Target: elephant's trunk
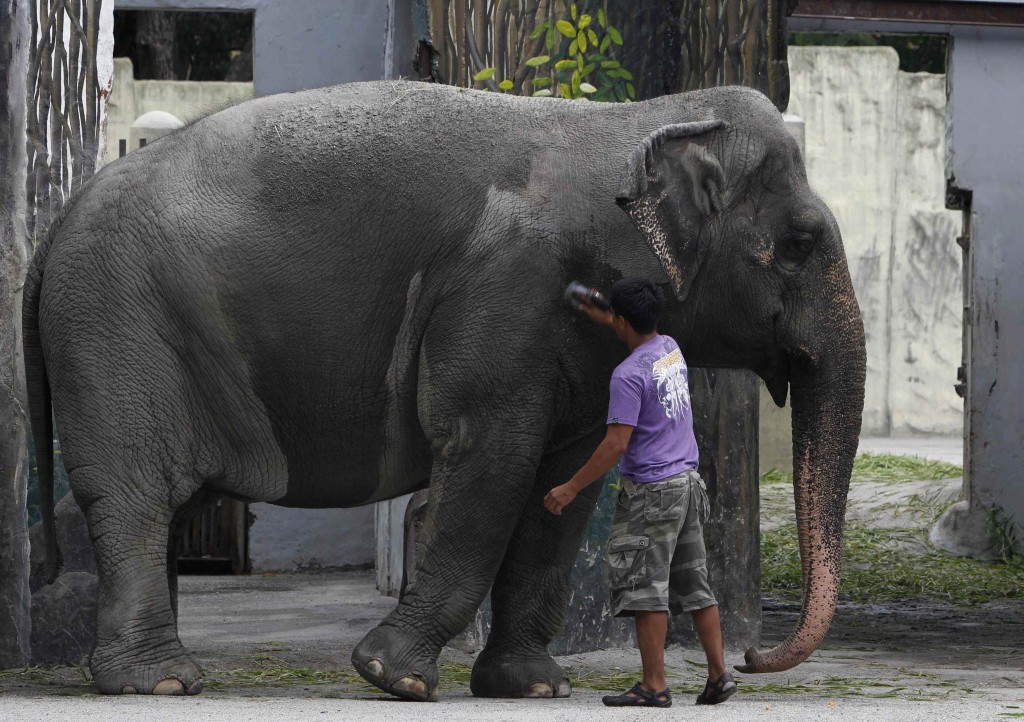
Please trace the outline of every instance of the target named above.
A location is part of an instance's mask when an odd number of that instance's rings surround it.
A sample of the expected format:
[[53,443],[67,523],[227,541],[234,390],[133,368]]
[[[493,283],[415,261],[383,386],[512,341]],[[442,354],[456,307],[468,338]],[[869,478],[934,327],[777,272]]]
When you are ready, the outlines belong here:
[[791,389],[794,465],[794,492],[803,578],[803,598],[801,615],[797,625],[786,640],[776,647],[763,651],[752,648],[745,653],[746,665],[736,667],[743,672],[776,672],[790,669],[805,660],[824,639],[835,611],[840,585],[846,503],[853,463],[857,451],[864,397],[865,367],[866,362],[862,320],[851,287],[829,301],[824,319],[830,340],[794,363]]

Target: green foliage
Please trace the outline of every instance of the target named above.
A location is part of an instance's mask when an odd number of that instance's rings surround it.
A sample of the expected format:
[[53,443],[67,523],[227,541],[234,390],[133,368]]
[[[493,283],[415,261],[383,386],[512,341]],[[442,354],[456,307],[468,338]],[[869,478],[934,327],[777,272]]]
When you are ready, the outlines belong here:
[[995,546],[999,558],[1006,563],[1012,562],[1015,558],[1020,559],[1020,555],[1016,551],[1018,544],[1018,537],[1017,532],[1018,526],[1011,516],[1007,514],[1003,508],[998,506],[992,506],[986,520],[986,526]]
[[[874,481],[897,482],[947,479],[962,476],[964,470],[959,466],[915,456],[887,454],[863,453],[855,457],[852,476],[857,481]],[[792,475],[772,468],[761,477],[761,483],[766,484],[783,482],[792,483]]]
[[[984,562],[962,557],[955,557],[936,550],[920,553],[909,551],[913,547],[924,548],[926,541],[923,529],[871,528],[858,523],[848,523],[845,532],[841,595],[859,603],[873,603],[909,598],[932,598],[946,600],[956,604],[971,604],[994,599],[1014,598],[1024,595],[1024,561],[1019,556],[1008,562]],[[799,594],[802,587],[800,558],[795,525],[789,524],[762,534],[762,588],[765,593],[779,595]]]
[[952,478],[962,476],[963,470],[961,466],[927,459],[921,457],[884,454],[865,453],[857,456],[854,462],[853,476],[861,481],[889,481],[893,482],[935,480]]
[[[610,102],[631,102],[636,96],[633,76],[614,56],[615,49],[624,47],[624,40],[620,32],[608,22],[608,17],[603,9],[598,11],[595,25],[593,15],[579,12],[577,5],[573,2],[570,7],[570,19],[561,19],[554,23],[543,22],[534,29],[530,37],[535,40],[544,35],[546,54],[525,59],[525,65],[536,69],[538,74],[531,81],[533,97],[558,97]],[[495,77],[497,68],[484,68],[473,77],[476,82],[485,82]],[[496,87],[506,92],[513,90],[515,83],[505,78]],[[569,47],[563,48],[567,40]]]
[[[1015,537],[1015,524],[993,509],[990,528],[996,540],[1003,539],[1003,561],[985,562],[963,557],[955,557],[931,548],[927,540],[927,527],[943,510],[941,503],[914,496],[908,498],[905,511],[919,512],[910,517],[921,522],[909,522],[898,528],[870,526],[861,521],[848,521],[844,537],[844,557],[841,590],[843,597],[859,603],[870,603],[908,598],[936,598],[959,604],[973,604],[987,600],[1020,597],[1024,592],[1024,558],[1011,552]],[[763,532],[761,543],[763,589],[765,593],[783,596],[799,595],[802,585],[801,570],[796,525],[791,522]],[[882,454],[862,454],[855,459],[851,486],[866,482],[899,484],[914,481],[946,479],[962,475],[962,467],[920,458]],[[772,470],[761,476],[763,508],[777,511],[790,496],[791,475]]]
[[906,72],[926,72],[940,74],[945,73],[948,38],[944,35],[912,35],[873,33],[840,33],[798,32],[789,34],[789,46],[885,46],[894,47],[899,57],[899,69]]

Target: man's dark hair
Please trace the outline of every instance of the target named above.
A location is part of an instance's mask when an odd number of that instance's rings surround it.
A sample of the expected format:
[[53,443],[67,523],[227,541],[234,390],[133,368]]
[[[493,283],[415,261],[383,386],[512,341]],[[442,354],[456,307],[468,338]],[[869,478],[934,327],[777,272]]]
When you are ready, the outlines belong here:
[[656,329],[660,313],[664,303],[664,295],[661,289],[650,280],[640,277],[629,277],[617,281],[611,288],[609,295],[610,304],[615,314],[623,317],[638,334],[648,334]]

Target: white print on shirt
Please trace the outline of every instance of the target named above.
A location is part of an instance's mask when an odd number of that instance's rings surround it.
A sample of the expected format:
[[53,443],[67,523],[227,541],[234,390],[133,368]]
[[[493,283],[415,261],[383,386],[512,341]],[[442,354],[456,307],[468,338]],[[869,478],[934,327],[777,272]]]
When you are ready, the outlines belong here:
[[684,362],[680,351],[676,349],[653,364],[653,374],[659,399],[669,419],[677,420],[683,418],[684,414],[690,407],[690,400]]

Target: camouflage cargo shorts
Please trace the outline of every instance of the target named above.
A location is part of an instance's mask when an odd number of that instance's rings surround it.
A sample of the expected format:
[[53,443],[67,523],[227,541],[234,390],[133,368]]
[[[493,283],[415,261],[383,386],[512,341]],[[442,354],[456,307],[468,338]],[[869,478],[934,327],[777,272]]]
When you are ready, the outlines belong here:
[[611,535],[606,550],[606,583],[611,597],[612,611],[615,616],[634,616],[637,611],[669,611],[674,614],[700,609],[717,604],[708,584],[705,547],[702,526],[708,515],[709,505],[704,482],[696,471],[688,471],[661,481],[635,484],[626,478],[622,479],[623,488],[618,497]]

